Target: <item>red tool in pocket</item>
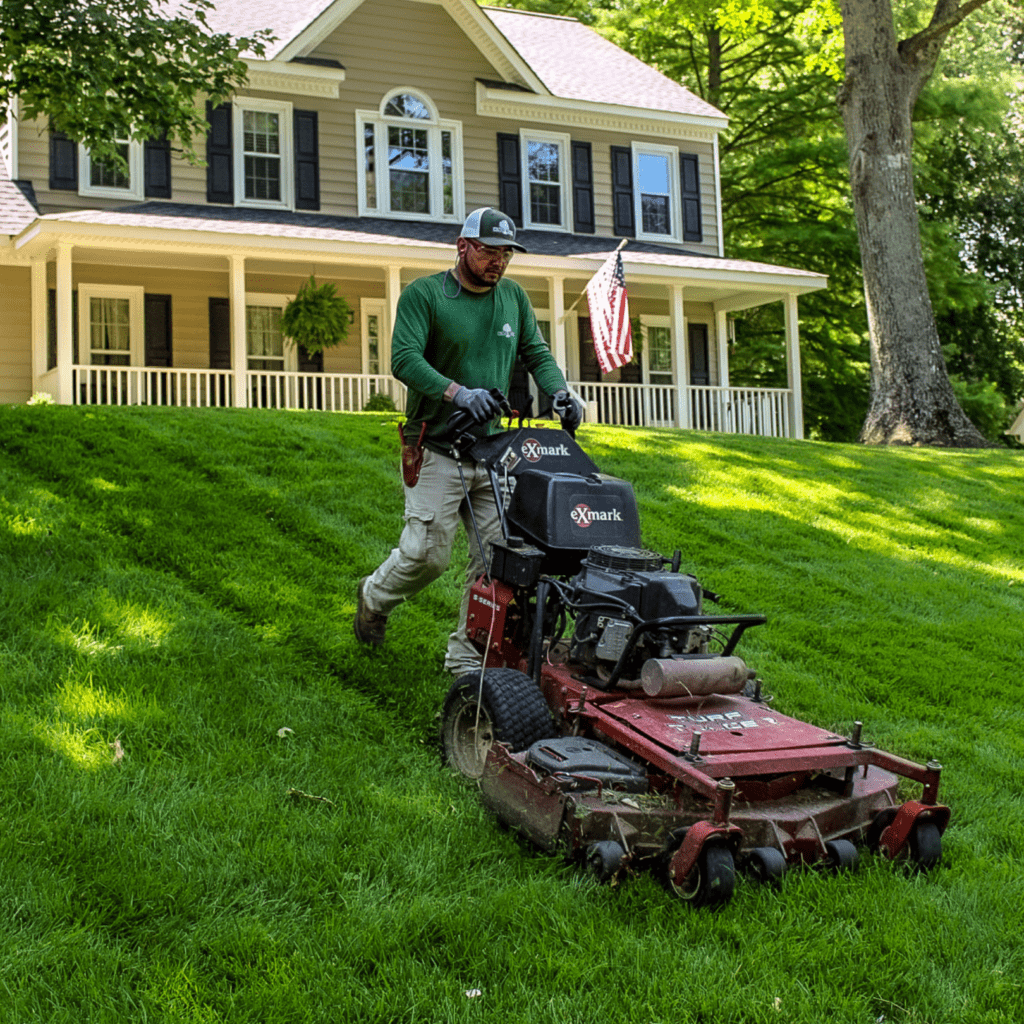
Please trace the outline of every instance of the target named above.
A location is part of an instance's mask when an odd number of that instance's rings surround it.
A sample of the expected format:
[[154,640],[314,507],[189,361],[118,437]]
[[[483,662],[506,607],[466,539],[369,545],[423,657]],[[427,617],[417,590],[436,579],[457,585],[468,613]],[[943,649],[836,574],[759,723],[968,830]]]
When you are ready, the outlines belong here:
[[406,486],[410,488],[415,487],[418,481],[422,465],[424,451],[423,440],[428,424],[424,421],[421,426],[419,437],[415,445],[407,444],[402,425],[398,423],[398,430],[401,442],[401,459],[403,478]]

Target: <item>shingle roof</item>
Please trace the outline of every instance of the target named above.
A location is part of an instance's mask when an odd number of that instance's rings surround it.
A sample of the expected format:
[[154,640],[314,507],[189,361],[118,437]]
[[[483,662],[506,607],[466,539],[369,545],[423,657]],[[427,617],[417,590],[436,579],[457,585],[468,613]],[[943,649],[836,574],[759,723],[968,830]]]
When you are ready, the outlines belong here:
[[[505,8],[483,7],[479,8],[555,97],[720,119],[726,115],[685,88],[629,54],[575,19]],[[278,39],[267,47],[266,58],[271,59],[320,16],[329,17],[332,0],[215,0],[216,6],[207,16],[211,28],[237,35],[250,35],[259,29],[270,29]]]
[[0,235],[14,235],[18,233],[38,216],[34,191],[30,182],[15,182],[10,179],[5,166],[0,161]]
[[[223,234],[317,240],[340,243],[431,248],[453,246],[459,231],[458,225],[290,212],[153,202],[129,207],[47,215],[40,220],[134,228],[154,228]],[[770,274],[798,278],[819,279],[818,273],[754,262],[701,255],[632,240],[622,253],[627,268],[659,265],[687,269]],[[526,230],[516,233],[531,255],[602,260],[619,247],[620,238]]]
[[639,60],[575,19],[532,13],[514,9],[485,7],[483,11],[555,96],[565,99],[580,100],[724,119],[723,113],[690,91]]

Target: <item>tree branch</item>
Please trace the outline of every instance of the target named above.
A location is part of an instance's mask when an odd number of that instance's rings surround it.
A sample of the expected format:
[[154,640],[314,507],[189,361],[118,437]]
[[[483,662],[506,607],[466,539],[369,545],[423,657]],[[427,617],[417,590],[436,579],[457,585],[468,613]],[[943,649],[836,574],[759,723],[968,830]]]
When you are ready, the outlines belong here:
[[960,7],[959,0],[937,0],[931,21],[928,27],[899,43],[898,48],[900,55],[909,61],[913,61],[924,51],[930,49],[936,42],[940,48],[946,35],[975,11],[986,4],[990,0],[966,0]]

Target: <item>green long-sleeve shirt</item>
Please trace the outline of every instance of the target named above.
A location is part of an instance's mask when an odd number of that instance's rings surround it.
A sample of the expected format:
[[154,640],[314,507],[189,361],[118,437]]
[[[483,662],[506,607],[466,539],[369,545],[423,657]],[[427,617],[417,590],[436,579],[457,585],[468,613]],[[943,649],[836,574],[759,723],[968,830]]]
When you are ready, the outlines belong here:
[[[435,451],[447,453],[449,448],[444,442],[448,419],[455,407],[442,399],[445,391],[453,381],[468,388],[498,388],[507,395],[517,354],[542,391],[550,396],[567,385],[539,330],[527,295],[515,281],[503,279],[487,293],[473,293],[461,288],[451,272],[421,278],[408,285],[399,298],[392,338],[391,373],[408,387],[406,438],[417,438],[422,422],[427,421],[426,443]],[[476,432],[492,432],[498,428],[490,425]]]

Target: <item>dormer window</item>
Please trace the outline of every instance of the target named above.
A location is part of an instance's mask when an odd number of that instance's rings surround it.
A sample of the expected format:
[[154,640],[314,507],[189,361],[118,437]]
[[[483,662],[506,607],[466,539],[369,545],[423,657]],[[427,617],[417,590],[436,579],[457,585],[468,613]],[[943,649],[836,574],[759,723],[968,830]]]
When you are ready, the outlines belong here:
[[357,144],[359,148],[359,188],[360,214],[409,219],[425,219],[461,222],[463,214],[461,159],[461,123],[441,119],[430,97],[409,89],[397,89],[385,96],[377,112],[357,111]]

